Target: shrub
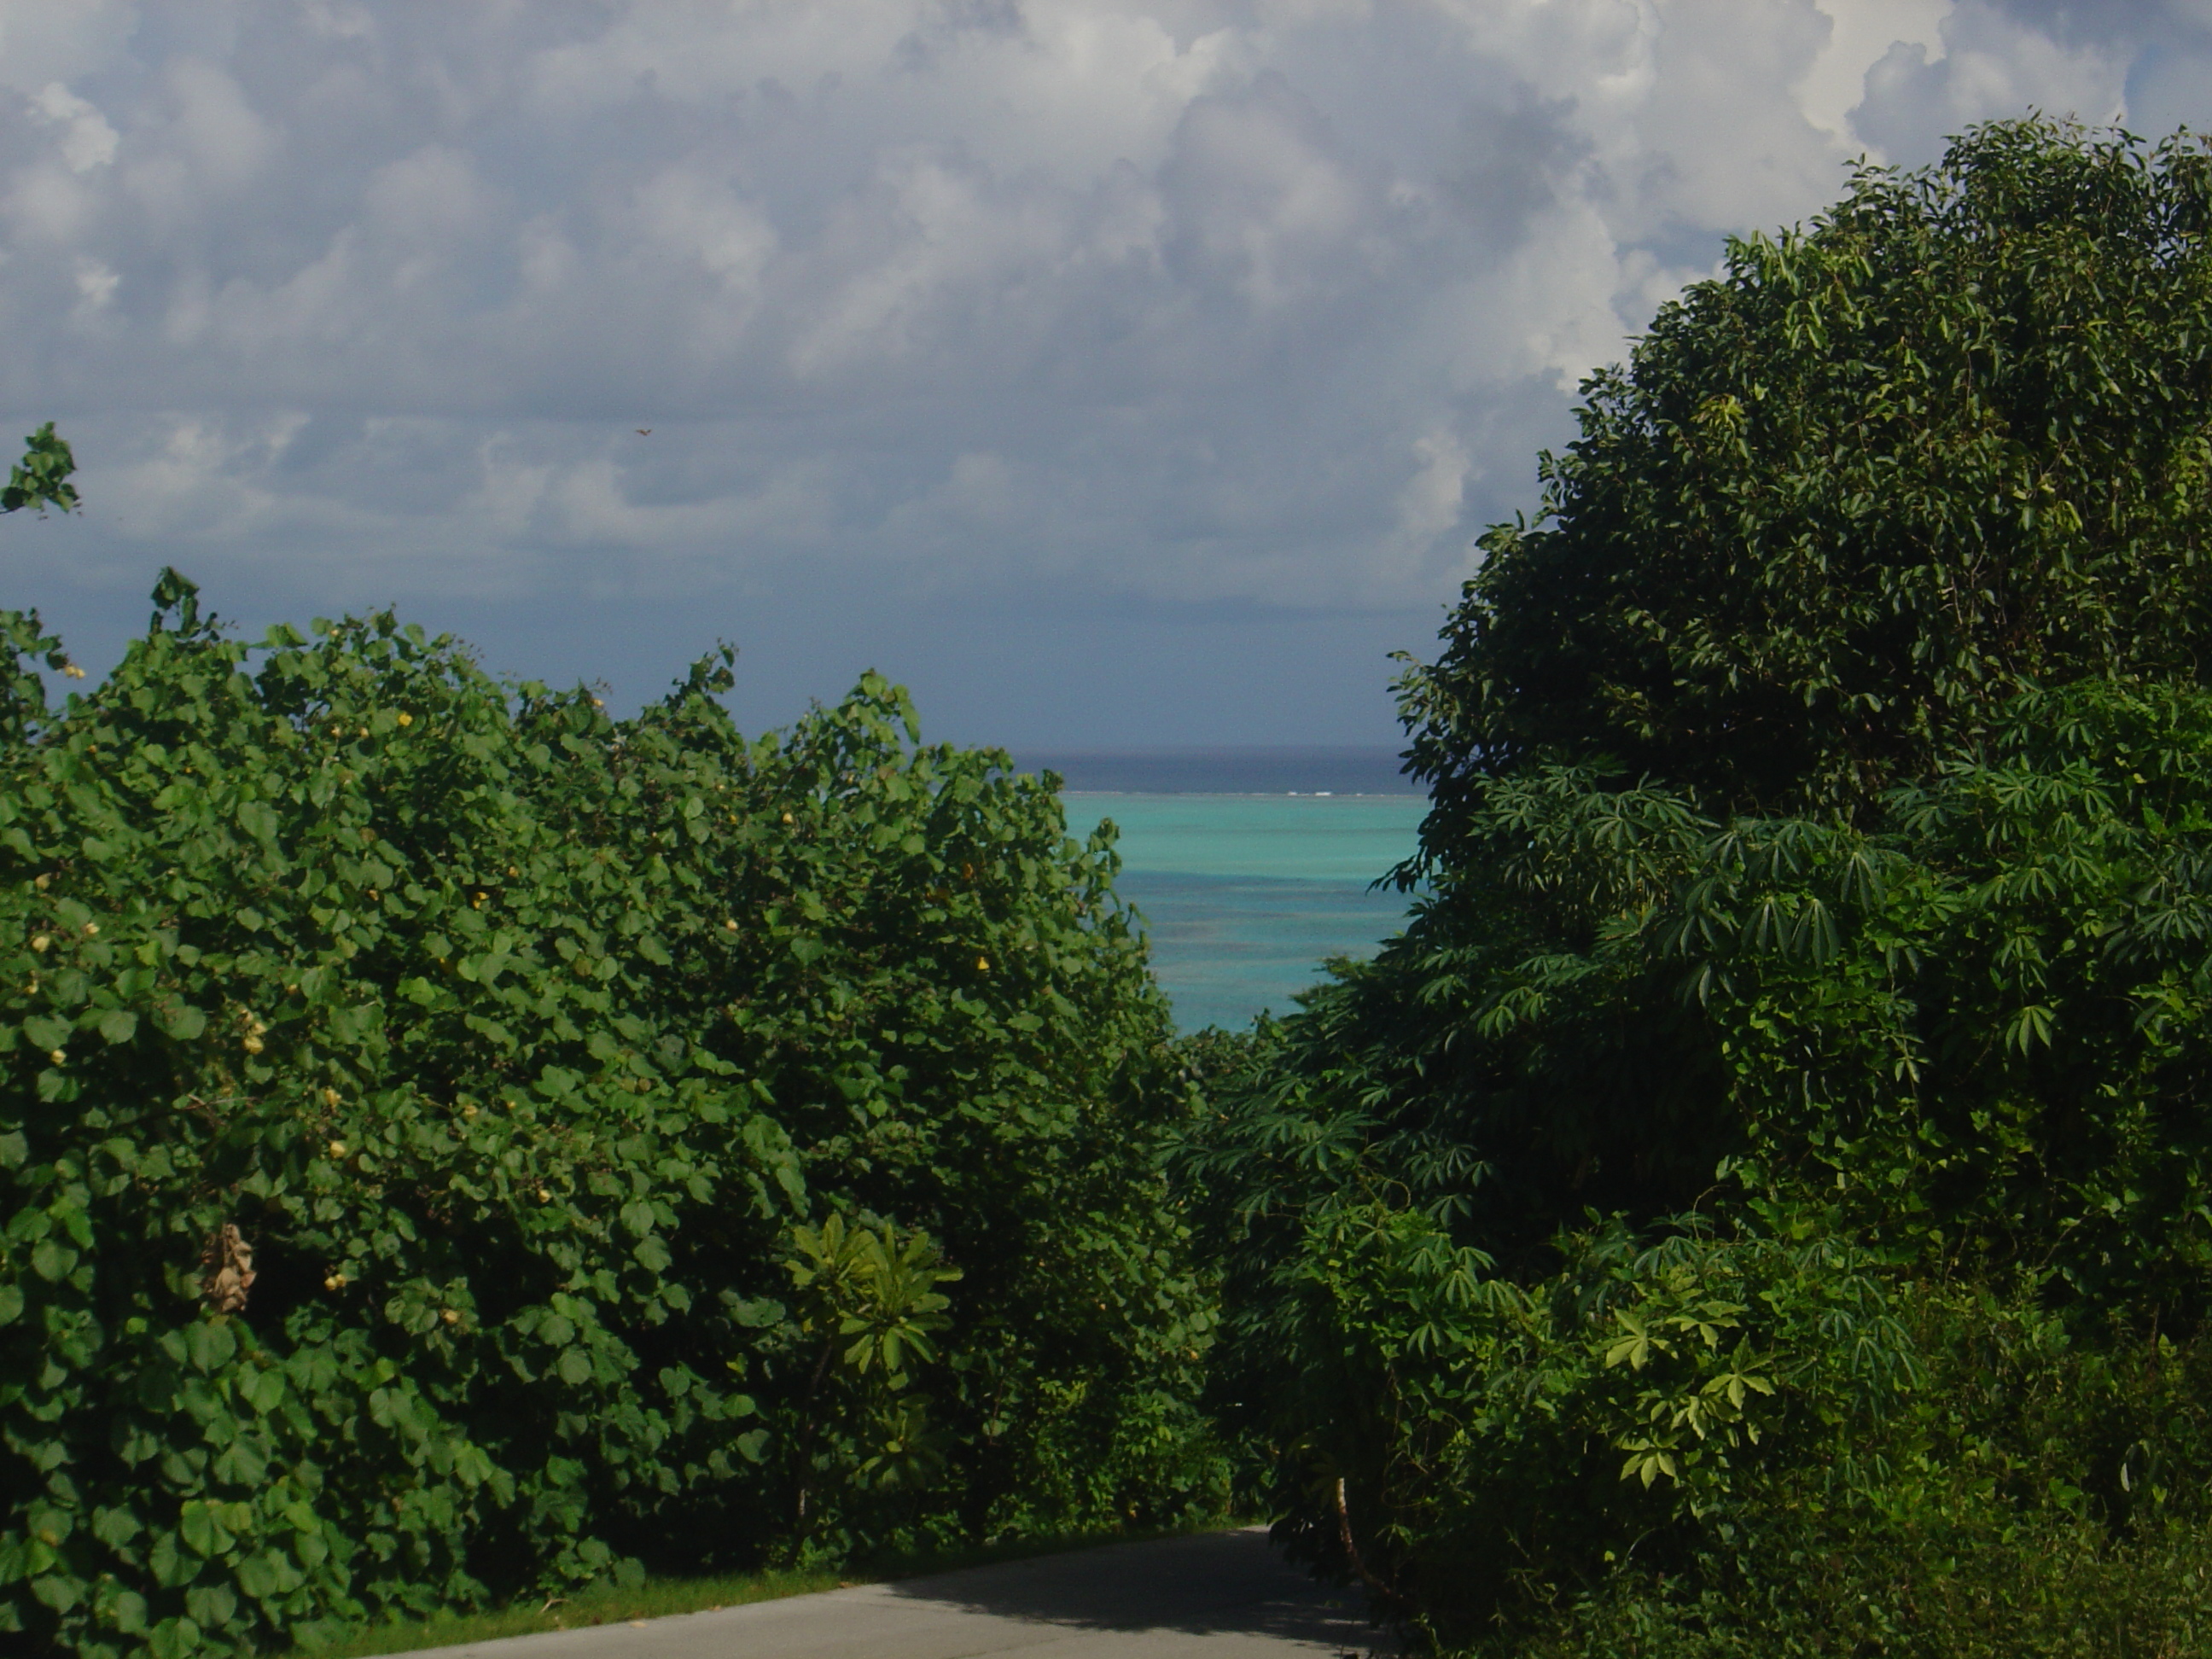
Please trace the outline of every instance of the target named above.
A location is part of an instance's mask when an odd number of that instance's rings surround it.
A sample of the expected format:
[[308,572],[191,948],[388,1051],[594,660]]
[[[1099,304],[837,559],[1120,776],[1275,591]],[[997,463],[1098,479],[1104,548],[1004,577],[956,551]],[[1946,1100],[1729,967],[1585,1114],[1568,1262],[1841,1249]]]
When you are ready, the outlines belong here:
[[[2212,955],[2212,697],[2193,689],[2092,684],[2016,698],[1977,749],[1892,792],[1858,828],[1807,818],[1712,819],[1680,795],[1595,767],[1540,767],[1491,781],[1466,815],[1467,856],[1421,900],[1405,934],[1257,1038],[1188,1153],[1208,1234],[1229,1265],[1221,1408],[1276,1447],[1286,1532],[1336,1571],[1366,1572],[1395,1607],[1463,1641],[1496,1619],[1528,1634],[1558,1605],[1689,1608],[1706,1626],[1814,1581],[1760,1576],[1792,1551],[1838,1553],[1837,1581],[1890,1611],[1966,1585],[1881,1579],[1882,1526],[1950,1538],[1984,1576],[2119,1547],[2142,1525],[2119,1446],[2086,1406],[2034,1437],[2000,1413],[1981,1440],[1937,1421],[1977,1389],[1975,1364],[1931,1359],[2012,1322],[2014,1388],[2124,1391],[2112,1378],[2147,1367],[2175,1411],[2203,1368],[2212,1252],[2212,1125],[2203,1112]],[[2128,1556],[2159,1585],[2206,1565],[2186,1538],[2212,1480],[2212,1440],[2127,1416],[2164,1464],[2177,1553]],[[2044,1468],[2039,1485],[1978,1486],[1989,1458]],[[1647,1332],[1674,1346],[1647,1376],[1617,1372]],[[2087,1508],[2057,1502],[2051,1481],[2100,1494]],[[1674,1587],[1646,1595],[1615,1583],[1648,1572]],[[1334,1480],[1346,1481],[1355,1531],[1337,1510]],[[1871,1364],[1883,1389],[1850,1393]]]
[[[40,1644],[167,1654],[314,1638],[343,1623],[595,1576],[1187,1512],[1218,1501],[1218,1476],[1187,1387],[1209,1322],[1151,1150],[1183,1109],[1140,943],[1111,891],[1111,847],[1067,841],[1053,792],[991,753],[918,746],[904,696],[875,678],[781,737],[743,739],[714,697],[730,680],[714,659],[635,720],[611,720],[590,695],[494,683],[456,645],[380,617],[275,632],[252,653],[201,617],[191,585],[165,575],[154,624],[105,684],[49,710],[33,665],[65,661],[29,616],[1,618],[0,746],[0,1621]],[[1158,1430],[1142,1449],[1102,1431],[1127,1406]],[[1036,1498],[1030,1469],[1079,1462],[1086,1478]]]

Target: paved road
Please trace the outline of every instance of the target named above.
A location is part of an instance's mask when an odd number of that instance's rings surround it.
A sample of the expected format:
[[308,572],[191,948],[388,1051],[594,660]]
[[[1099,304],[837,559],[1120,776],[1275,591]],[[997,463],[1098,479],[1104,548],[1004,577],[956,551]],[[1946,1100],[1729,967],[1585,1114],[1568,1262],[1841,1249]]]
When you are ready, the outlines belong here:
[[1382,1638],[1367,1626],[1357,1595],[1316,1586],[1270,1553],[1262,1529],[1256,1529],[1110,1547],[635,1624],[534,1634],[441,1650],[441,1659],[479,1654],[484,1659],[969,1659],[970,1656],[1030,1656],[1036,1659],[1281,1659],[1373,1652]]

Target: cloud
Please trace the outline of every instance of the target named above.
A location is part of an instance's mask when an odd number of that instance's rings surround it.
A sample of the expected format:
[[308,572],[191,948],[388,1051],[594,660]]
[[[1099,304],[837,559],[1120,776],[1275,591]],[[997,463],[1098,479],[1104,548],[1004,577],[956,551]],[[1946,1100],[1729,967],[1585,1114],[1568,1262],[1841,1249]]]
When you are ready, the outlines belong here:
[[1925,155],[1939,149],[1943,138],[1996,112],[2024,112],[2031,109],[2103,125],[2126,114],[2125,81],[2129,61],[2121,41],[2068,40],[2023,21],[2016,12],[1967,0],[1942,20],[1937,47],[1921,41],[1896,41],[1866,73],[1864,100],[1851,112],[1854,129],[1875,146],[1892,154]]
[[2033,106],[2104,119],[2159,80],[2144,54],[2187,48],[2194,12],[2143,5],[2109,28],[2078,10],[1969,0],[775,0],[735,8],[624,3],[443,7],[0,3],[0,320],[19,348],[0,364],[0,398],[24,421],[65,416],[96,511],[68,555],[9,550],[40,581],[105,582],[182,548],[325,607],[370,594],[862,591],[890,605],[903,593],[1340,612],[1415,611],[1451,594],[1480,523],[1531,503],[1534,447],[1561,437],[1574,384],[1719,257],[1721,236],[1819,211],[1858,151],[1917,162],[1960,125]]
[[36,123],[63,129],[58,148],[61,158],[71,173],[82,173],[112,162],[120,138],[98,108],[72,93],[59,82],[49,82],[28,103],[28,113]]

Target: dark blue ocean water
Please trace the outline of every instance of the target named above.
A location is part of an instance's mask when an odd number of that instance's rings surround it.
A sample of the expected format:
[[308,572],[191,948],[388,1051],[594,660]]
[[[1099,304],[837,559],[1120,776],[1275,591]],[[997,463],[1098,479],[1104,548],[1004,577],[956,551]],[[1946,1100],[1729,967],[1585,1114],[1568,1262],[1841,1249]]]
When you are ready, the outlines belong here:
[[[1287,1013],[1297,992],[1316,981],[1330,956],[1365,957],[1401,925],[1406,897],[1393,890],[1370,891],[1371,884],[1413,851],[1426,798],[1408,792],[1389,750],[1246,750],[1020,759],[1025,769],[1049,765],[1067,781],[1063,797],[1071,833],[1085,834],[1103,818],[1116,823],[1123,867],[1116,887],[1140,911],[1150,938],[1154,967],[1182,1029],[1243,1026],[1265,1008]],[[1181,781],[1215,785],[1215,792],[1171,787]],[[1258,787],[1241,793],[1220,787],[1231,781]],[[1334,786],[1376,785],[1370,794]]]

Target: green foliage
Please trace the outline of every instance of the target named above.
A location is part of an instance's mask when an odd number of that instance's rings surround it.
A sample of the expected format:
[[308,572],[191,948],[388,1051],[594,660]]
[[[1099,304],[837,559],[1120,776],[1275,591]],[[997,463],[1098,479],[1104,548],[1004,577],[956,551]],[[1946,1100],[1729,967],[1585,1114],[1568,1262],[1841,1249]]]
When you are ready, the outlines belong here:
[[[1361,1559],[1393,1599],[1462,1640],[1505,1609],[1555,1606],[1629,1559],[1708,1585],[1750,1583],[1745,1551],[1844,1534],[1877,1511],[1948,1529],[1992,1512],[2094,1554],[2096,1529],[2139,1524],[2116,1488],[2095,1512],[2051,1511],[2044,1486],[1971,1495],[1962,1458],[2029,1458],[2085,1491],[2104,1455],[2089,1431],[2030,1445],[1999,1423],[1981,1450],[1933,1434],[1966,1370],[1926,1382],[1927,1317],[2025,1322],[2056,1352],[2081,1340],[2106,1369],[2166,1364],[2167,1331],[2200,1368],[2212,1265],[2212,1128],[2200,1107],[2212,1058],[2212,697],[2192,689],[2089,685],[2020,697],[1974,752],[1890,793],[1861,829],[1809,819],[1710,819],[1683,798],[1594,767],[1541,767],[1490,782],[1467,822],[1468,858],[1423,899],[1406,934],[1271,1032],[1190,1152],[1194,1190],[1216,1194],[1206,1224],[1229,1267],[1223,1409],[1272,1440],[1286,1474],[1290,1530],[1316,1559],[1353,1568],[1329,1483],[1340,1477],[1376,1528]],[[2160,1452],[2189,1520],[2212,1485],[2212,1442],[2194,1430]],[[2001,1311],[1929,1298],[1932,1284],[2008,1286]]]
[[2207,149],[2030,122],[1981,128],[1924,173],[1862,170],[1847,199],[1809,232],[1732,245],[1727,274],[1663,311],[1627,370],[1600,374],[1536,522],[1494,530],[1438,659],[1402,682],[1415,767],[1434,785],[1405,933],[1308,996],[1299,1014],[1208,1054],[1213,1109],[1194,1123],[1182,1164],[1202,1237],[1222,1267],[1224,1332],[1210,1386],[1222,1417],[1273,1457],[1281,1534],[1442,1644],[1501,1655],[2180,1654],[2205,1647],[2212,1435],[2202,1406],[2212,1348],[2212,699],[2198,685],[2212,607],[2204,578],[2212,412]]
[[2203,1406],[2212,1350],[2131,1339],[2084,1344],[2033,1304],[1910,1283],[1832,1238],[1794,1243],[1753,1233],[1723,1242],[1682,1231],[1640,1243],[1613,1225],[1569,1237],[1562,1270],[1526,1286],[1441,1268],[1447,1246],[1418,1217],[1349,1215],[1308,1288],[1316,1349],[1295,1352],[1315,1397],[1310,1466],[1345,1481],[1339,1514],[1326,1491],[1293,1533],[1320,1555],[1351,1538],[1382,1596],[1445,1645],[1485,1654],[1673,1656],[2175,1654],[2201,1650],[2212,1564],[2203,1472],[2212,1459],[2212,1422]]
[[878,1448],[850,1471],[848,1478],[884,1491],[923,1486],[943,1457],[929,1427],[929,1398],[913,1390],[914,1372],[939,1357],[931,1337],[953,1322],[945,1312],[951,1300],[933,1287],[963,1275],[944,1266],[932,1241],[919,1234],[901,1243],[890,1228],[848,1227],[835,1212],[818,1229],[800,1225],[791,1230],[794,1253],[786,1260],[796,1291],[798,1328],[802,1338],[819,1349],[799,1409],[801,1428],[793,1445],[794,1528],[804,1534],[812,1488],[830,1464],[817,1454],[817,1425],[824,1419],[862,1425],[859,1441]]
[[74,457],[68,442],[57,435],[53,422],[48,422],[26,439],[26,454],[12,469],[9,483],[0,489],[0,513],[9,513],[31,506],[43,514],[49,507],[69,513],[80,506],[78,492],[67,480],[75,471]]
[[1710,819],[1684,797],[1592,767],[1545,767],[1491,783],[1467,822],[1468,864],[1441,877],[1400,942],[1315,1000],[1293,1071],[1329,1078],[1333,1133],[1382,1139],[1396,1176],[1502,1261],[1521,1261],[1585,1206],[1646,1219],[1696,1204],[1725,1160],[1733,1184],[1820,1190],[1837,1219],[1888,1249],[1933,1251],[1975,1268],[2035,1260],[2081,1296],[2196,1316],[2200,1278],[2211,1264],[2212,1133],[2195,1103],[2208,1073],[2208,881],[2212,881],[2212,702],[2196,690],[2092,685],[2020,698],[1977,753],[1890,793],[1867,829],[1804,819]]
[[58,637],[45,635],[38,612],[0,611],[0,743],[20,743],[46,709],[47,699],[43,678],[37,673],[37,665],[61,672],[66,678],[83,678],[83,671],[70,663]]
[[1578,762],[1602,753],[1726,809],[1809,806],[1849,811],[1896,778],[1915,775],[2027,682],[2117,672],[2197,674],[2212,611],[2207,532],[2212,523],[2212,155],[2186,135],[2148,149],[2131,137],[2033,120],[1981,127],[1917,173],[1863,167],[1847,198],[1810,229],[1729,243],[1725,274],[1663,307],[1629,363],[1586,382],[1579,441],[1542,460],[1545,496],[1535,521],[1495,527],[1435,664],[1411,667],[1401,687],[1417,768],[1437,792],[1429,856],[1444,861],[1462,795],[1474,781],[1545,756]]
[[716,659],[632,721],[610,720],[590,695],[490,681],[458,645],[377,616],[236,643],[166,574],[153,626],[104,684],[50,708],[29,660],[58,656],[31,617],[8,616],[0,840],[0,1620],[31,1644],[166,1655],[329,1637],[344,1624],[592,1579],[1180,1516],[1218,1502],[1220,1474],[1189,1397],[1211,1321],[1153,1152],[1185,1109],[1139,940],[1111,891],[1111,846],[1068,841],[1053,792],[994,754],[918,745],[904,696],[875,678],[781,736],[744,739],[714,697],[730,680]]

